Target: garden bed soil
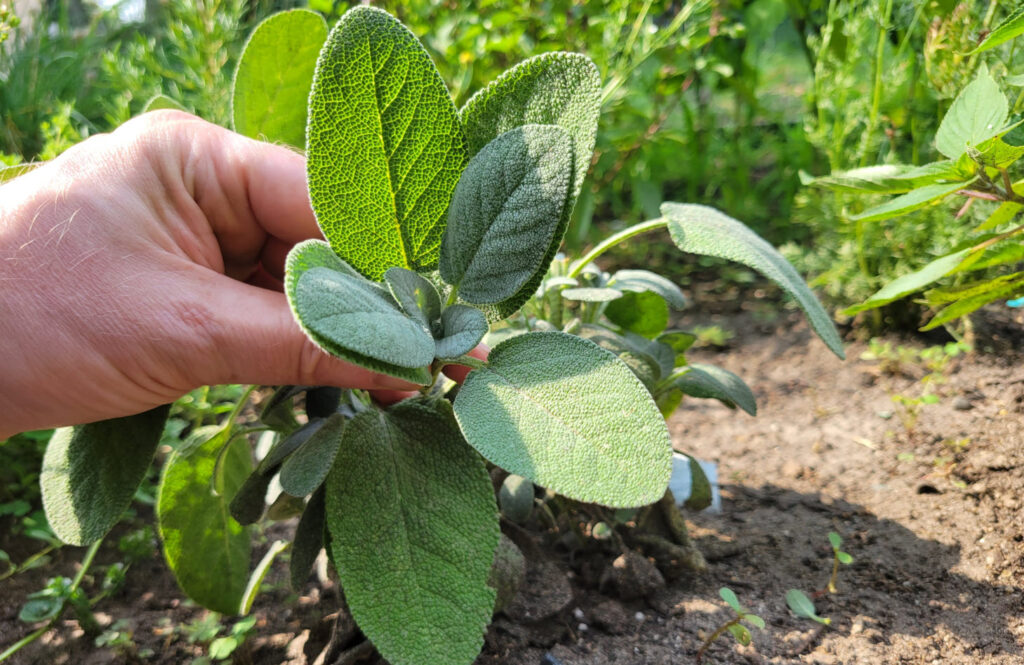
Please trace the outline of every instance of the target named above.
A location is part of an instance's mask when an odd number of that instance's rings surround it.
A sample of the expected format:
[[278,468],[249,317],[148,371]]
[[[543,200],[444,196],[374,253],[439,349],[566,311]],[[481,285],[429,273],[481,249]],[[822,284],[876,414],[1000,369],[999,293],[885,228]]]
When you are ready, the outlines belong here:
[[[707,570],[663,581],[645,557],[637,555],[616,569],[612,556],[541,545],[551,539],[506,525],[506,532],[522,545],[529,559],[525,589],[491,627],[479,664],[538,665],[673,664],[693,662],[703,640],[730,616],[717,591],[723,585],[735,590],[741,602],[768,622],[747,647],[738,646],[727,634],[708,649],[704,663],[741,663],[1009,665],[1024,661],[1024,358],[1005,349],[1020,348],[1020,318],[992,327],[1000,354],[961,356],[950,360],[941,383],[932,385],[941,402],[923,406],[911,429],[892,395],[920,396],[923,366],[908,362],[886,374],[877,361],[859,359],[867,344],[851,343],[846,363],[838,360],[791,314],[773,319],[745,312],[721,316],[718,322],[738,334],[729,352],[696,351],[691,359],[718,364],[743,376],[759,398],[756,419],[708,401],[689,400],[670,420],[676,448],[719,464],[723,512],[686,513],[692,536],[708,560]],[[312,582],[298,597],[287,589],[285,566],[277,565],[268,578],[269,588],[257,599],[255,635],[234,655],[237,663],[314,663],[334,631],[342,634],[347,626],[332,615],[338,604],[336,587]],[[137,648],[153,652],[143,662],[188,663],[203,650],[187,641],[180,627],[204,613],[184,600],[158,555],[131,568],[125,592],[96,606],[103,623],[125,618]],[[70,618],[8,662],[54,665],[132,662],[131,655],[95,647]],[[0,584],[0,645],[9,645],[29,630],[15,618],[26,594],[41,587],[49,575],[72,575],[83,550],[64,547],[47,567],[21,575]],[[832,568],[828,532],[839,532],[855,562],[839,569],[838,592],[818,598],[818,611],[833,622],[827,628],[791,614],[783,598],[790,587],[814,591],[825,586]],[[31,546],[0,536],[0,546],[19,559]],[[357,651],[341,649],[342,662],[360,662]],[[893,339],[893,345],[920,346],[918,342]],[[102,551],[99,560],[115,560],[117,555]]]

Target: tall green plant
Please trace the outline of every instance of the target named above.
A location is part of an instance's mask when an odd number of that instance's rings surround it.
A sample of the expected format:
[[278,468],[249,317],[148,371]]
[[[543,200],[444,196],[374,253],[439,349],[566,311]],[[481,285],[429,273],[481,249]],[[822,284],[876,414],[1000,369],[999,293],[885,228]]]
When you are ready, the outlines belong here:
[[[578,53],[548,53],[513,66],[457,109],[430,57],[410,30],[382,10],[361,6],[348,11],[326,36],[314,17],[298,12],[272,18],[251,38],[235,78],[235,127],[254,136],[281,139],[305,130],[309,194],[325,240],[299,243],[288,256],[284,287],[298,324],[320,348],[349,362],[423,386],[417,395],[390,407],[379,406],[363,391],[284,386],[266,403],[261,420],[278,434],[253,469],[237,419],[244,399],[221,427],[196,433],[166,464],[156,509],[168,562],[186,593],[209,607],[246,612],[252,600],[242,563],[249,558],[247,525],[260,520],[275,475],[283,489],[270,508],[278,516],[301,513],[291,565],[293,582],[304,582],[316,553],[326,547],[356,621],[386,659],[396,664],[471,663],[479,652],[496,598],[488,579],[500,537],[490,464],[572,499],[622,508],[649,505],[664,498],[673,454],[664,419],[684,393],[717,398],[753,411],[753,398],[737,376],[685,363],[688,335],[666,331],[667,307],[684,304],[676,286],[652,273],[622,270],[607,280],[590,264],[611,246],[651,229],[667,228],[679,250],[741,262],[779,283],[806,312],[816,333],[841,357],[841,342],[826,314],[796,273],[771,246],[733,218],[703,206],[664,203],[657,217],[609,238],[570,267],[554,259],[590,163],[603,88],[595,64]],[[86,542],[122,510],[123,480],[105,471],[125,462],[100,453],[98,438],[124,441],[145,416],[134,416],[119,424],[91,425],[55,434],[53,464],[44,469],[42,484],[70,477],[72,487],[46,503],[53,520],[69,536]],[[323,34],[323,47],[297,53],[287,73],[263,65],[280,44],[298,43]],[[469,354],[497,322],[508,319],[518,333],[496,343],[486,363]],[[549,296],[590,307],[586,322],[549,307],[544,316],[565,320],[562,329],[536,313]],[[445,383],[440,370],[453,363],[473,369],[458,389]],[[293,398],[305,391],[306,424],[293,415]],[[149,448],[125,452],[140,462],[152,457]],[[261,121],[270,105],[276,110],[273,126]],[[647,373],[635,361],[656,361]]]

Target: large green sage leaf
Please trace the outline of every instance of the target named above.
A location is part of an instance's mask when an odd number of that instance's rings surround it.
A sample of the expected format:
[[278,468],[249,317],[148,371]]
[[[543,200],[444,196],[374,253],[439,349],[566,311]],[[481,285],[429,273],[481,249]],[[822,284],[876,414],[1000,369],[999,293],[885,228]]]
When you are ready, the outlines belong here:
[[1001,133],[1005,128],[1009,115],[1008,101],[998,85],[985,68],[982,68],[975,79],[960,92],[942,120],[936,134],[936,148],[946,157],[955,160],[970,147],[976,147],[985,141]]
[[671,470],[671,447],[667,427],[648,391],[625,363],[612,353],[587,340],[559,332],[528,333],[504,341],[492,350],[487,366],[470,373],[455,401],[455,413],[468,442],[493,464],[573,499],[616,507],[632,507],[653,503],[663,495]]
[[694,363],[687,366],[687,371],[673,381],[673,386],[685,394],[694,397],[716,399],[730,407],[738,406],[750,415],[756,415],[756,399],[747,384],[737,375],[727,370],[710,365]]
[[533,57],[513,67],[472,97],[460,111],[470,155],[474,155],[501,134],[525,124],[559,125],[572,136],[573,173],[569,198],[540,269],[519,292],[497,306],[498,317],[510,317],[531,297],[539,285],[561,242],[570,218],[575,200],[581,190],[593,152],[600,108],[601,82],[597,68],[589,58],[581,54],[554,52]]
[[279,479],[283,490],[292,496],[303,497],[315,491],[327,476],[341,442],[346,423],[345,416],[336,412],[286,460],[281,468]]
[[487,333],[489,328],[485,315],[478,309],[465,305],[454,305],[445,309],[441,317],[442,329],[442,336],[436,341],[435,354],[437,358],[446,359],[454,359],[467,353],[477,346]]
[[58,538],[71,545],[83,546],[99,540],[115,525],[130,504],[151,463],[169,411],[169,406],[162,406],[140,414],[56,430],[46,448],[40,477],[43,505],[48,520]]
[[407,400],[384,412],[375,409],[358,414],[347,427],[341,449],[326,484],[326,519],[331,538],[330,550],[354,618],[385,659],[396,665],[469,665],[479,653],[495,602],[495,593],[487,583],[499,534],[497,512],[491,481],[481,458],[463,441],[446,401],[432,407]]
[[694,204],[663,203],[661,212],[668,220],[668,227],[674,243],[683,251],[736,261],[754,269],[773,281],[796,300],[807,316],[812,328],[832,351],[840,358],[846,358],[841,341],[833,323],[819,302],[796,271],[776,249],[742,223],[712,208]]
[[476,304],[494,304],[512,297],[539,271],[547,271],[541,263],[547,253],[564,211],[572,176],[573,162],[571,135],[557,125],[526,125],[508,131],[489,143],[471,159],[456,189],[449,211],[447,228],[442,241],[439,273],[446,282],[457,287],[462,300]]
[[259,24],[247,41],[237,67],[233,84],[232,110],[234,130],[252,138],[284,143],[297,148],[304,148],[308,100],[318,55],[327,37],[327,25],[321,15],[310,10],[294,9],[270,16]]
[[244,436],[232,436],[231,428],[223,428],[207,440],[188,445],[172,454],[166,463],[159,488],[156,511],[164,555],[181,589],[191,598],[206,608],[227,614],[237,614],[248,583],[251,546],[249,532],[229,515],[229,503],[246,479],[253,466],[249,444]]
[[388,268],[396,266],[421,271],[436,267],[447,208],[467,158],[462,127],[448,92],[430,57],[410,31],[386,12],[367,6],[357,6],[347,12],[332,30],[318,60],[309,105],[307,144],[309,196],[319,224],[334,250],[361,273],[377,281]]

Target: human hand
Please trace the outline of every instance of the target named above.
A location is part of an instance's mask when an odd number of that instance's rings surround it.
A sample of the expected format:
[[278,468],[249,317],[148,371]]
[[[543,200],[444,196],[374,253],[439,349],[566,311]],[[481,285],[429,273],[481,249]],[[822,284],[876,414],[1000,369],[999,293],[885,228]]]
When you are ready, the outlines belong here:
[[195,386],[224,383],[325,385],[382,390],[381,399],[392,401],[415,385],[353,366],[323,353],[300,331],[280,290],[285,256],[294,243],[321,236],[307,198],[304,157],[285,148],[254,141],[184,113],[160,110],[131,120],[113,133],[90,138],[51,162],[0,187],[0,419],[0,440],[22,430],[88,422],[135,413],[172,401]]

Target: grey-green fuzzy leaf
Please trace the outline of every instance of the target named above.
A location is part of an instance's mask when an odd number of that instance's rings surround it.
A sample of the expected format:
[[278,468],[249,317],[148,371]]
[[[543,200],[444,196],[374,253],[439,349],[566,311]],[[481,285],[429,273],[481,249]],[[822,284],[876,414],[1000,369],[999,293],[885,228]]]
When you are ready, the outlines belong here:
[[645,292],[653,292],[660,296],[675,309],[682,309],[686,307],[687,302],[685,297],[677,285],[661,275],[645,270],[627,270],[618,270],[609,281],[608,286],[622,291]]
[[230,516],[228,506],[252,468],[251,453],[246,437],[232,437],[230,429],[225,428],[206,441],[188,450],[184,448],[172,454],[164,467],[156,507],[160,536],[165,557],[179,585],[188,596],[205,607],[226,614],[237,614],[248,582],[251,546],[249,532]]
[[623,296],[623,292],[617,289],[606,287],[575,287],[565,289],[559,294],[564,298],[568,300],[584,302],[608,302],[613,301]]
[[422,324],[403,313],[387,292],[375,284],[326,268],[315,267],[298,276],[293,289],[288,289],[293,280],[285,279],[290,303],[298,321],[311,339],[327,351],[348,361],[376,371],[419,383],[429,383],[429,372],[426,368],[433,358],[434,342],[429,332]]
[[519,292],[497,306],[498,317],[510,317],[531,297],[539,285],[560,244],[587,172],[594,149],[600,107],[601,81],[597,67],[583,54],[555,52],[533,57],[513,67],[472,97],[460,111],[470,155],[474,155],[498,135],[525,124],[545,124],[562,126],[572,137],[574,172],[570,189],[570,200],[566,205],[548,251],[541,263],[542,267]]
[[323,538],[325,515],[325,490],[322,485],[311,497],[304,510],[296,528],[290,565],[290,582],[293,590],[300,591],[305,584],[316,559],[324,545]]
[[437,358],[446,359],[454,359],[467,353],[477,346],[487,333],[489,328],[485,315],[478,309],[465,305],[454,305],[445,309],[441,317],[442,329],[442,337],[436,341],[435,354]]
[[473,304],[494,304],[514,296],[538,271],[545,272],[548,266],[541,264],[551,245],[565,208],[572,177],[573,160],[571,136],[557,125],[524,125],[502,134],[486,145],[470,160],[455,191],[449,211],[447,228],[442,241],[440,271],[445,281],[456,286],[462,299]]
[[366,5],[349,9],[332,30],[318,60],[309,105],[307,140],[307,169],[310,197],[317,221],[334,250],[361,273],[378,281],[390,266],[425,271],[437,264],[447,208],[467,158],[463,130],[445,84],[426,51],[411,32],[386,12]]
[[674,381],[673,385],[687,395],[695,397],[716,399],[731,407],[738,406],[750,415],[756,415],[756,399],[748,386],[739,376],[727,370],[710,365],[694,363],[687,366],[688,370]]
[[300,149],[304,148],[308,100],[318,55],[327,37],[327,24],[320,14],[308,10],[294,9],[269,16],[259,24],[247,41],[237,67],[233,84],[232,107],[233,124],[236,132],[254,138],[283,143]]
[[742,223],[712,208],[694,204],[664,203],[661,212],[667,218],[670,235],[677,246],[683,251],[736,261],[756,270],[773,281],[796,300],[807,316],[811,326],[828,347],[840,358],[846,358],[841,341],[833,323],[819,302],[793,267],[768,243]]
[[51,438],[44,456],[40,478],[43,504],[48,521],[59,539],[71,545],[84,546],[102,538],[117,522],[130,504],[151,463],[169,411],[169,406],[162,406],[140,414],[78,426],[58,429]]
[[492,350],[487,366],[470,373],[455,401],[455,413],[466,439],[493,464],[573,499],[616,507],[631,507],[649,504],[663,495],[671,469],[671,448],[666,425],[645,386],[616,355],[587,340],[559,332],[525,334],[504,341]]
[[358,414],[345,429],[344,442],[326,484],[326,518],[331,537],[330,550],[354,618],[385,659],[396,665],[469,665],[479,653],[495,602],[495,592],[487,584],[499,532],[493,489],[486,468],[479,456],[464,443],[445,401],[432,406],[407,400],[384,412],[375,409]]
[[441,301],[437,290],[431,282],[416,272],[404,268],[392,267],[385,272],[384,279],[393,297],[407,315],[419,320],[428,330],[441,314]]
[[311,494],[319,487],[328,474],[342,439],[346,421],[343,415],[335,413],[286,460],[281,468],[279,479],[283,490],[292,496],[301,497]]

